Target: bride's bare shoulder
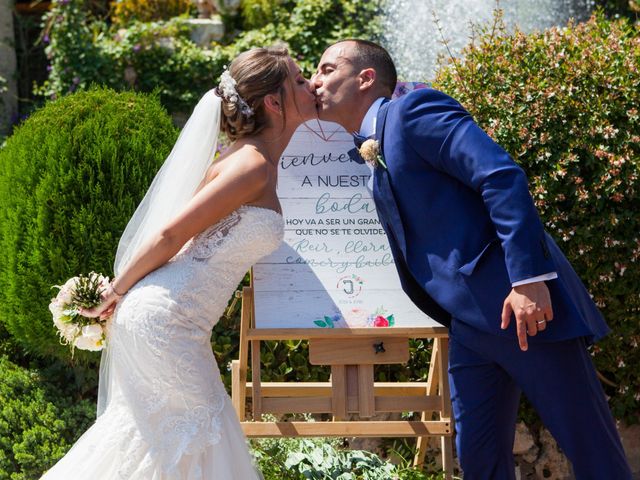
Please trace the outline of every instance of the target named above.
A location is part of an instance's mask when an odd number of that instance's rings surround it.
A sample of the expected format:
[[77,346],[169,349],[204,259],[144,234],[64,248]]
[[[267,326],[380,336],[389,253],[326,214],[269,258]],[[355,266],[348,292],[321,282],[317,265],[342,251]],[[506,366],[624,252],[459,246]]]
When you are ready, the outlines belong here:
[[209,166],[205,174],[203,185],[213,180],[221,173],[227,169],[242,166],[250,168],[263,168],[260,163],[264,163],[264,156],[261,156],[254,146],[245,145],[243,146],[233,146],[228,149],[217,159]]
[[255,145],[249,144],[242,144],[234,148],[212,165],[214,174],[217,175],[225,171],[230,170],[242,173],[256,175],[265,175],[269,173],[270,165],[266,157]]

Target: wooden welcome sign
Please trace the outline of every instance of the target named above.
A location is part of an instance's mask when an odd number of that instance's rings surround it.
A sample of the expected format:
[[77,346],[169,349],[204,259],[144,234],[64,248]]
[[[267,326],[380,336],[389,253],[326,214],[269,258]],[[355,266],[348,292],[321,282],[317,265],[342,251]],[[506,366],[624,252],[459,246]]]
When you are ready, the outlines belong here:
[[[335,123],[309,122],[299,128],[279,162],[278,192],[285,220],[285,240],[278,250],[253,267],[251,285],[242,291],[242,306],[239,359],[232,363],[232,400],[248,437],[297,436],[328,436],[419,437],[416,465],[424,462],[426,436],[440,436],[444,468],[448,478],[452,473],[452,425],[447,372],[448,342],[446,329],[421,312],[402,291],[386,236],[380,224],[368,185],[371,173],[368,167],[351,161],[347,153],[353,146],[353,138]],[[331,365],[331,382],[265,383],[260,382],[260,341],[289,339],[309,339],[310,364]],[[407,363],[410,338],[434,338],[430,372],[427,382],[374,382],[374,364]],[[263,413],[332,413],[334,422],[261,422]],[[377,412],[422,412],[422,421],[369,421]],[[253,422],[245,422],[246,397],[251,396]],[[252,382],[247,382],[249,344],[251,344]],[[414,84],[401,84],[398,89],[416,88]],[[361,419],[347,421],[354,414]]]
[[413,305],[402,291],[386,236],[377,216],[374,202],[367,187],[370,176],[369,168],[350,159],[346,151],[354,147],[352,137],[337,125],[317,122],[315,131],[306,125],[298,131],[280,160],[278,182],[278,193],[285,218],[284,245],[254,268],[255,303],[257,307],[255,325],[260,329],[323,328],[394,328],[438,325]]

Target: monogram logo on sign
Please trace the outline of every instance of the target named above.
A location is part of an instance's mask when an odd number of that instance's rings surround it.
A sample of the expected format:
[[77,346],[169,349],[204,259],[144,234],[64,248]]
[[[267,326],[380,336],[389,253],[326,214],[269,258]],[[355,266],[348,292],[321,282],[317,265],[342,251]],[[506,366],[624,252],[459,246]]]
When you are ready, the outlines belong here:
[[349,298],[357,297],[361,292],[363,287],[364,281],[362,278],[354,274],[350,274],[352,275],[347,275],[340,278],[337,283],[337,288],[342,290]]

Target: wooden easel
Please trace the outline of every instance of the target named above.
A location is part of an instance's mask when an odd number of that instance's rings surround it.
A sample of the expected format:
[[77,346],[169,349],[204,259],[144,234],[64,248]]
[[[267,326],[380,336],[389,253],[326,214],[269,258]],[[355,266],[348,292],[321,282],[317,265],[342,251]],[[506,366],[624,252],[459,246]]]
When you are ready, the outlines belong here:
[[[418,466],[424,464],[427,436],[441,437],[442,465],[447,479],[452,479],[453,470],[452,434],[453,428],[447,371],[448,345],[447,328],[441,327],[400,328],[274,329],[256,329],[254,324],[255,312],[252,287],[245,287],[242,292],[239,359],[232,361],[232,400],[246,437],[418,437],[414,465]],[[310,364],[331,365],[331,381],[294,383],[284,382],[261,382],[260,342],[267,340],[292,340],[309,339]],[[404,363],[409,360],[408,338],[434,338],[428,382],[374,382],[374,364]],[[334,422],[262,422],[262,415],[267,413],[277,414],[294,413],[332,413]],[[389,421],[345,420],[349,414],[358,414],[361,419],[371,418],[376,412],[402,412],[407,411],[421,412],[421,421]],[[247,396],[251,397],[253,422],[246,421],[245,416]],[[252,382],[247,382],[249,344],[251,349]]]

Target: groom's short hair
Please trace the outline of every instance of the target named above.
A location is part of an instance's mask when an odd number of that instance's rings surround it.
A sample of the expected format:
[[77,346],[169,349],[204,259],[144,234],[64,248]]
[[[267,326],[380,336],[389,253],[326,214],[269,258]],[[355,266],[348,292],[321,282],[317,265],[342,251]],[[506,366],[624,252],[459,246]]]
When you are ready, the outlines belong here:
[[352,59],[357,70],[361,70],[367,68],[372,68],[376,71],[379,84],[391,96],[395,89],[397,81],[397,72],[393,61],[389,53],[381,46],[371,41],[360,39],[346,39],[335,43],[351,42],[355,43],[356,58]]

